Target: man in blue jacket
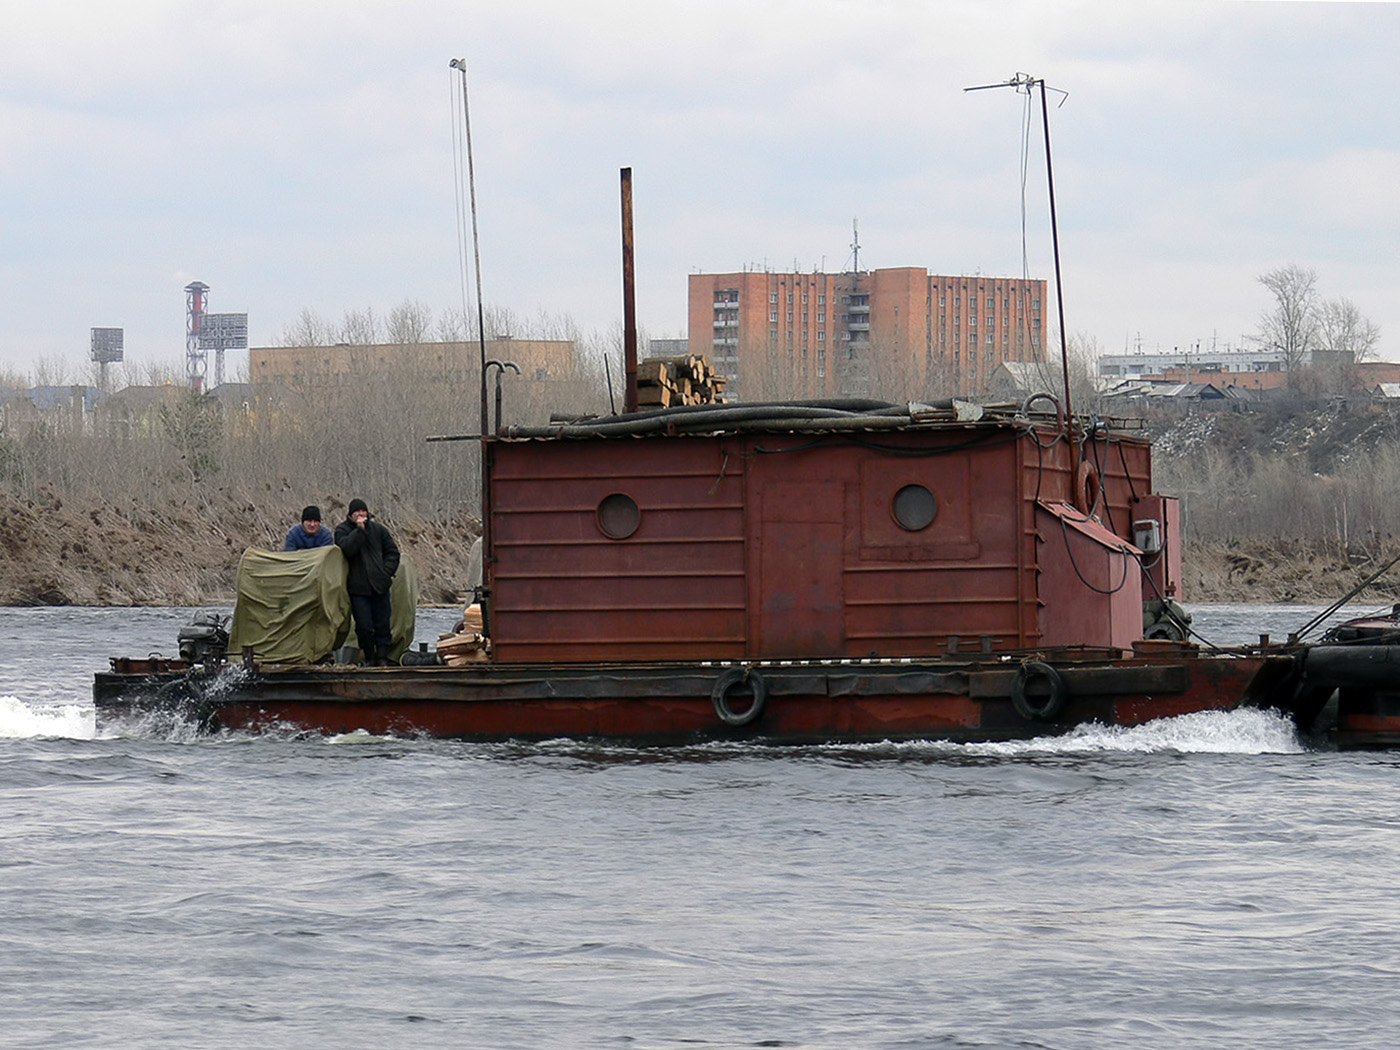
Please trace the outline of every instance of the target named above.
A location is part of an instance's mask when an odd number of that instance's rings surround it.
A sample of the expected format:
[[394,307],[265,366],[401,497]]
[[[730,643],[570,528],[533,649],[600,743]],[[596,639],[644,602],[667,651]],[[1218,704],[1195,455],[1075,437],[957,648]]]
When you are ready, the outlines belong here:
[[330,545],[335,541],[331,529],[322,524],[321,510],[316,505],[310,505],[303,509],[300,523],[291,527],[284,541],[283,552],[311,549]]
[[335,528],[334,539],[344,554],[348,565],[347,585],[360,649],[374,666],[385,666],[392,641],[390,589],[400,561],[400,552],[388,529],[371,517],[364,500],[357,498],[350,501],[347,519]]

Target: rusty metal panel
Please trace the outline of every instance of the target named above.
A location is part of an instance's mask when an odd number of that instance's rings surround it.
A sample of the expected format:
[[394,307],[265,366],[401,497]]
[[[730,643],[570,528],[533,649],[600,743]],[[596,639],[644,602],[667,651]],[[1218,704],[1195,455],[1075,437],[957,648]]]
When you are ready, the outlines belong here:
[[[647,440],[499,443],[494,448],[491,488],[493,562],[489,565],[493,640],[498,660],[600,661],[630,659],[732,658],[745,654],[744,463],[716,437]],[[622,497],[636,505],[635,528],[626,535],[608,535],[603,508],[608,497]]]
[[842,577],[845,502],[843,485],[838,477],[807,481],[768,480],[758,494],[756,635],[754,653],[770,657],[822,657],[842,653],[844,648]]
[[[858,533],[855,552],[846,569],[848,655],[916,655],[943,650],[950,637],[992,637],[999,649],[1020,645],[1018,521],[1015,445],[1005,441],[970,444],[964,432],[926,436],[927,454],[867,455],[860,468]],[[937,506],[932,522],[920,529],[901,525],[894,510],[900,491],[918,485],[932,494]]]
[[1180,596],[1180,582],[1182,577],[1181,524],[1180,503],[1176,497],[1146,495],[1138,502],[1133,511],[1133,520],[1155,520],[1160,526],[1161,549],[1144,560],[1151,582],[1145,594],[1147,598]]
[[1037,563],[1040,573],[1041,629],[1042,642],[1047,645],[1083,645],[1129,649],[1142,633],[1142,576],[1136,550],[1128,542],[1066,504],[1041,501],[1036,506],[1039,545]]

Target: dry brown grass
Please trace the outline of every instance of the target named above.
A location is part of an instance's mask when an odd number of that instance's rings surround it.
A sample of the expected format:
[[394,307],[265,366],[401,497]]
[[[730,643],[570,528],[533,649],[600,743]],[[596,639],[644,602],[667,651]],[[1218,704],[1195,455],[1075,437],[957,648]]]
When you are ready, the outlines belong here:
[[[159,507],[119,500],[63,498],[47,488],[34,499],[0,498],[0,598],[0,605],[199,605],[232,604],[238,560],[248,546],[277,550],[298,510],[255,504],[217,491],[197,501],[175,498]],[[466,516],[442,526],[403,511],[380,514],[418,570],[421,603],[456,603],[465,589],[467,554],[478,527],[476,521]],[[321,504],[329,518],[333,500]]]

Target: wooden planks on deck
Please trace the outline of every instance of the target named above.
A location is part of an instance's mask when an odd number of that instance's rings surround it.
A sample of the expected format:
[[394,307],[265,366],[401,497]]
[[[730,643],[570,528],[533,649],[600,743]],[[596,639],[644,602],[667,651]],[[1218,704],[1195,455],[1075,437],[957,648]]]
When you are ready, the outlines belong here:
[[726,383],[725,378],[714,373],[705,355],[690,354],[671,358],[653,358],[638,362],[638,407],[645,408],[724,403],[723,391]]

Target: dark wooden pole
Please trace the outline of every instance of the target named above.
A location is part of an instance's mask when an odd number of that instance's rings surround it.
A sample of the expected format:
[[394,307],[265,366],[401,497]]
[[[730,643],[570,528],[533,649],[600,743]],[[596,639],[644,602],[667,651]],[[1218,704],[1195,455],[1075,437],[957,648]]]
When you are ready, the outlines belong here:
[[632,173],[630,167],[621,169],[622,238],[625,381],[624,411],[628,413],[637,411],[638,405],[637,382],[637,336],[635,294],[632,189]]
[[1040,90],[1051,225],[1063,378],[1066,434],[1070,448],[1070,485],[1073,505],[1088,513],[1092,508],[1079,483],[1079,449],[1075,440],[1071,393],[1071,382],[1065,325],[1063,288],[1051,152],[1045,82],[1040,79],[1033,82]]

